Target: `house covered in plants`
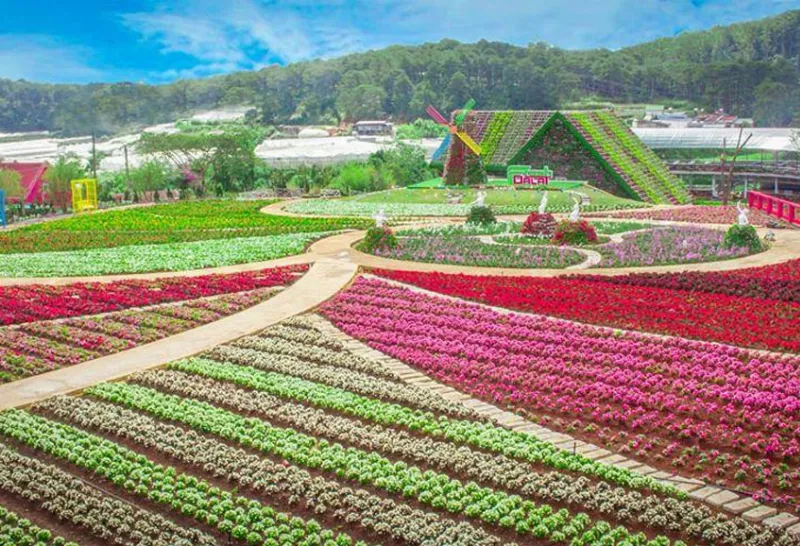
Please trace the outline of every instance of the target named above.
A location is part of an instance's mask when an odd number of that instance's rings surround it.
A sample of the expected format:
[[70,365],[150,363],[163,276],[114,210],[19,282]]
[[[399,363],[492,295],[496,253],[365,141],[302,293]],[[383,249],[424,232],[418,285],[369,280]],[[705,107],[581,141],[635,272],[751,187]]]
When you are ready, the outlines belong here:
[[[666,165],[617,117],[606,111],[483,111],[471,110],[466,117],[461,128],[480,145],[480,160],[489,174],[504,174],[509,165],[529,165],[537,169],[547,164],[556,177],[574,180],[584,180],[601,189],[620,196],[658,204],[676,204],[689,202],[690,196],[682,181],[670,173]],[[458,147],[457,139],[450,139],[449,147],[440,158],[445,166],[445,180],[449,169],[459,170],[459,165],[455,165],[464,154]]]

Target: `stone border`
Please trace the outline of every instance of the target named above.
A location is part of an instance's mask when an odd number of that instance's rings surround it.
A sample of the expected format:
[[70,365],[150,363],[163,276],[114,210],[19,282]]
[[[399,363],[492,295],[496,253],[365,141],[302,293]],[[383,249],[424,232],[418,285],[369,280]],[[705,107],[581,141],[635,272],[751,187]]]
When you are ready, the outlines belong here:
[[346,350],[355,355],[381,363],[408,384],[434,392],[447,400],[458,402],[482,415],[490,418],[506,428],[531,435],[540,440],[548,442],[561,449],[571,451],[601,463],[632,471],[652,478],[666,485],[672,486],[687,493],[690,499],[701,501],[752,523],[760,523],[768,527],[783,529],[791,536],[800,536],[800,517],[787,512],[780,512],[775,508],[763,505],[752,499],[717,486],[707,485],[699,480],[661,471],[596,445],[584,442],[569,435],[552,430],[527,420],[514,413],[502,409],[461,392],[447,385],[441,384],[402,362],[378,351],[341,331],[319,314],[309,314],[308,318],[326,334],[342,342]]

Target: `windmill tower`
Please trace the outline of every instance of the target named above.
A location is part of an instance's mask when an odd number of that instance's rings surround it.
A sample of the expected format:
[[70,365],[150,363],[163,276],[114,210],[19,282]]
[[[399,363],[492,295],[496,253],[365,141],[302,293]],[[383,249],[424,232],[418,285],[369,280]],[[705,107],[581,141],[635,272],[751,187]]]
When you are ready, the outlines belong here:
[[430,104],[425,110],[438,124],[448,127],[449,133],[446,139],[450,144],[449,154],[444,170],[443,180],[446,185],[478,185],[486,182],[486,173],[480,156],[481,148],[479,144],[475,142],[463,128],[466,117],[476,104],[474,100],[470,99],[461,110],[453,116],[453,122],[448,121]]

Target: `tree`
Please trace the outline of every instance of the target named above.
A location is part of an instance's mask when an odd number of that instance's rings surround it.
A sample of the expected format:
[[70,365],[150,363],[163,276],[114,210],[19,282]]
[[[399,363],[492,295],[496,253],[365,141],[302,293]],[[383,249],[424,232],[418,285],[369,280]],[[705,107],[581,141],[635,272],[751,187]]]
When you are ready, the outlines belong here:
[[461,108],[469,98],[469,92],[467,79],[463,72],[457,71],[451,78],[447,87],[447,99],[448,109],[453,110]]
[[428,105],[437,103],[437,96],[433,89],[427,81],[423,81],[415,87],[413,95],[409,105],[409,111],[411,116],[428,118],[428,116],[425,110]]
[[45,184],[45,190],[49,197],[51,204],[55,207],[65,211],[71,206],[71,181],[84,178],[86,173],[79,159],[74,154],[60,155],[56,162],[47,169],[43,177]]
[[167,170],[164,164],[160,161],[152,159],[142,164],[137,168],[132,170],[130,175],[131,189],[139,193],[147,193],[165,189],[167,181]]
[[374,119],[380,117],[384,114],[383,107],[383,102],[386,97],[385,91],[380,87],[369,84],[362,84],[352,89],[341,93],[337,105],[339,111],[343,113],[345,119],[349,121],[354,121],[368,119]]
[[391,112],[396,116],[405,119],[409,119],[409,106],[413,96],[414,90],[413,84],[406,74],[402,70],[394,82],[391,98]]
[[790,124],[795,110],[798,104],[796,89],[786,84],[770,80],[766,80],[755,88],[755,95],[754,116],[756,123],[760,126],[784,127]]
[[21,183],[21,175],[14,170],[0,169],[0,189],[4,190],[7,201],[21,199],[23,195],[23,189]]

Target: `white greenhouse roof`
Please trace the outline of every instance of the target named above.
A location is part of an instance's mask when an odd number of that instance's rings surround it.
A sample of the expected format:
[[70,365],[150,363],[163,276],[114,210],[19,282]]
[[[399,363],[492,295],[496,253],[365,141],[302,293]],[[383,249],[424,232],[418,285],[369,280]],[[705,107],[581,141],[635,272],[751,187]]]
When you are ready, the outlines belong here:
[[[714,149],[721,149],[724,145],[728,148],[736,148],[739,132],[739,128],[634,128],[633,132],[648,146],[655,149],[675,148]],[[752,150],[775,151],[798,151],[792,140],[792,134],[798,129],[784,128],[744,128],[742,140],[752,133],[751,137],[745,149]]]

